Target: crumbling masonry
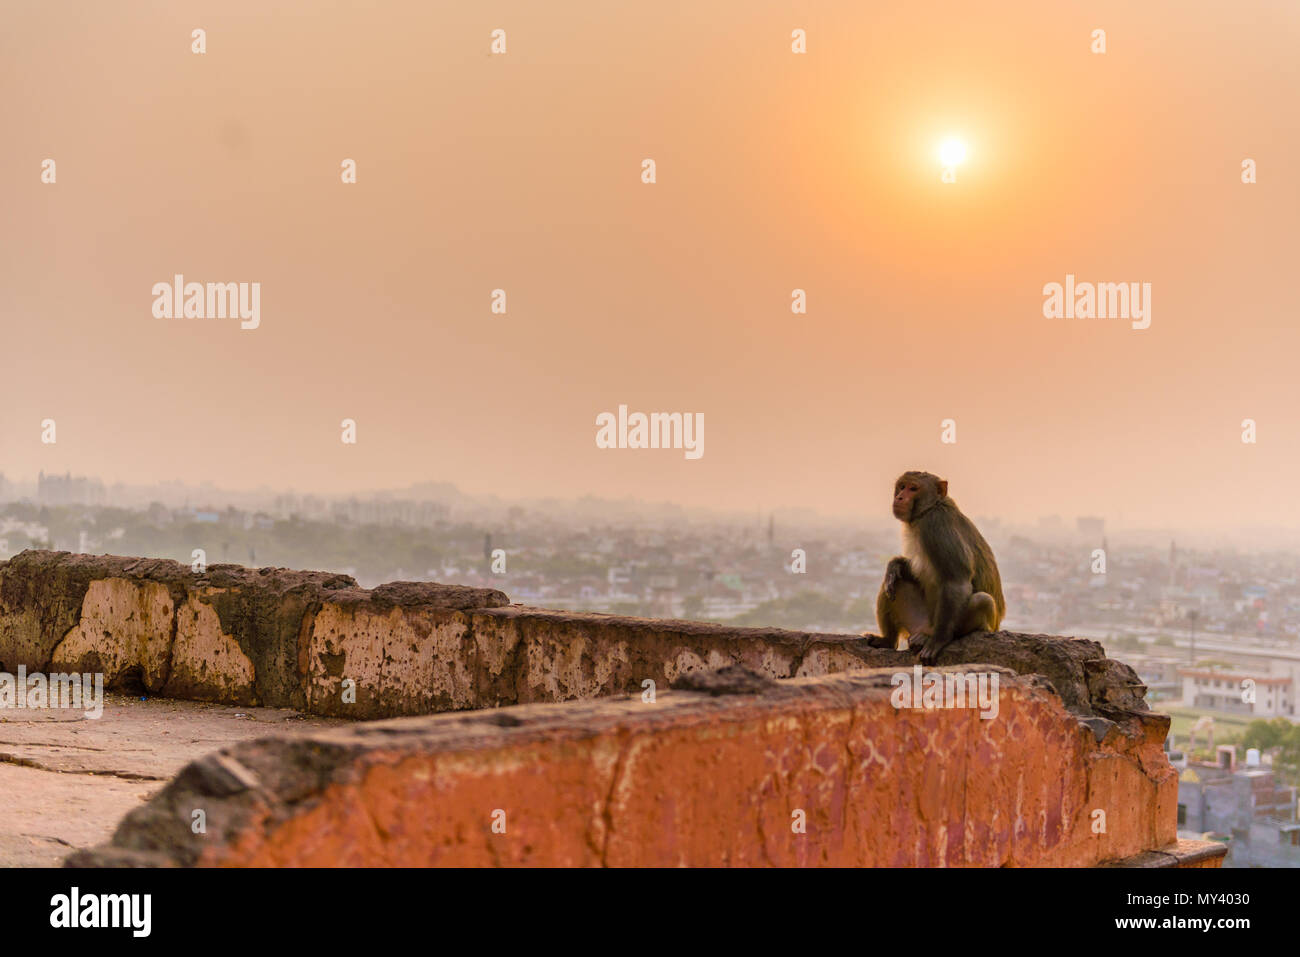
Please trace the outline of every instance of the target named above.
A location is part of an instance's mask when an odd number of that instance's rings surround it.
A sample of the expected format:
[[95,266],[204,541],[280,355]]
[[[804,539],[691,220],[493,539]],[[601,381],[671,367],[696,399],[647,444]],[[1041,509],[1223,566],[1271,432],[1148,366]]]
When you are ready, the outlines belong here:
[[[109,845],[72,855],[69,864],[224,865],[1059,865],[1216,866],[1222,849],[1176,841],[1177,776],[1161,749],[1170,719],[1147,709],[1136,673],[1087,640],[1001,633],[956,641],[942,656],[943,669],[999,676],[998,716],[967,709],[898,709],[891,700],[892,676],[915,666],[915,655],[871,648],[859,637],[549,611],[512,605],[501,591],[405,581],[363,590],[348,575],[215,565],[202,574],[167,560],[27,551],[0,565],[0,671],[103,672],[107,685],[159,696],[276,707],[359,720],[356,725],[288,740],[267,737],[195,761],[150,802],[126,816]],[[194,810],[204,811],[206,833],[191,830]]]

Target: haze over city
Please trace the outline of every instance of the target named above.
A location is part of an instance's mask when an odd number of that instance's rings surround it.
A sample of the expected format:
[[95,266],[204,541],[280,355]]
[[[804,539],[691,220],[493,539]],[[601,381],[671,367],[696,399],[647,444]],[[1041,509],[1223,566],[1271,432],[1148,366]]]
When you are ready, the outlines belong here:
[[[889,484],[906,467],[941,472],[966,510],[1010,522],[1098,514],[1112,526],[1224,532],[1242,540],[1300,526],[1300,508],[1282,489],[1300,466],[1293,359],[1300,341],[1292,316],[1300,113],[1280,108],[1273,90],[1294,87],[1300,8],[1293,3],[1009,4],[1003,15],[976,19],[962,2],[853,9],[801,5],[811,55],[790,57],[791,12],[779,4],[570,5],[564,13],[519,2],[449,10],[321,4],[301,18],[294,4],[235,2],[203,13],[208,52],[190,54],[194,11],[158,4],[71,5],[12,2],[0,43],[0,120],[7,146],[0,158],[0,309],[6,317],[7,392],[0,416],[5,474],[29,482],[42,470],[142,485],[166,479],[337,495],[437,480],[505,498],[623,497],[762,512],[790,506],[886,521]],[[706,454],[597,448],[596,416],[618,408],[704,414]],[[260,282],[261,323],[154,317],[150,287],[178,273],[200,282]],[[1151,283],[1149,328],[1114,319],[1045,319],[1043,287],[1066,280]],[[941,182],[939,150],[953,136],[968,149],[952,183]],[[510,23],[510,56],[490,57],[485,39],[499,20]],[[45,158],[58,160],[57,185],[39,180]],[[1106,54],[1090,51],[1089,33],[1106,27]],[[356,445],[340,442],[342,420],[356,421]],[[339,182],[345,158],[356,160],[356,184]],[[492,290],[508,293],[506,314],[491,312]],[[43,420],[57,421],[57,443],[41,442]],[[806,291],[807,314],[791,313],[794,289]],[[1257,422],[1258,442],[1242,443],[1243,419]],[[656,160],[657,182],[641,182],[643,159]],[[1244,159],[1258,163],[1258,182],[1242,183]],[[945,419],[956,422],[956,443],[939,441]]]

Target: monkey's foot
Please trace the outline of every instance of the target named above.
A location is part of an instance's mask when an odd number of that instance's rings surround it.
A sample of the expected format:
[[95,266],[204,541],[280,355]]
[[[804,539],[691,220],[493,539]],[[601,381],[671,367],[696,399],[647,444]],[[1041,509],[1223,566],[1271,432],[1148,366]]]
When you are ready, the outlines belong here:
[[942,652],[951,642],[938,643],[932,639],[927,641],[919,656],[921,663],[928,665],[934,665]]
[[863,632],[862,636],[868,639],[867,643],[870,647],[894,649],[896,646],[896,641],[882,636],[872,635],[867,632]]

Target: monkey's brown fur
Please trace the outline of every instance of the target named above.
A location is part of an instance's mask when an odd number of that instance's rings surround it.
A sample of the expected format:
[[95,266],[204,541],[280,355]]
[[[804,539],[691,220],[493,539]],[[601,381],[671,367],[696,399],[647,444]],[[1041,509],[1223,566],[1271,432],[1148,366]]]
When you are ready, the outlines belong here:
[[944,648],[957,638],[976,631],[997,631],[1006,612],[1000,576],[991,548],[973,524],[947,495],[947,482],[928,472],[908,471],[895,482],[894,514],[902,523],[903,555],[890,560],[877,600],[876,613],[881,636],[870,640],[873,646],[896,648],[900,635],[907,634],[910,649],[920,647],[920,660],[933,665]]

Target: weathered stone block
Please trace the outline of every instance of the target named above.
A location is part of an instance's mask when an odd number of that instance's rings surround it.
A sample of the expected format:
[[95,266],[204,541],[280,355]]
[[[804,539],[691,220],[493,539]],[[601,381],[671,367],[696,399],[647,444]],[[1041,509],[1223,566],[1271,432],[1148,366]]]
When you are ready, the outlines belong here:
[[[885,866],[1084,866],[1127,859],[1175,843],[1175,815],[1159,812],[1176,799],[1177,775],[1137,719],[1122,719],[1101,743],[1045,682],[1001,669],[997,716],[962,709],[898,710],[891,701],[893,671],[884,669],[773,683],[727,677],[700,683],[706,691],[667,690],[653,702],[614,699],[376,722],[291,740],[267,739],[237,746],[192,765],[150,803],[126,817],[110,845],[69,859],[76,866],[151,861],[161,865],[288,866],[674,865]],[[190,816],[197,807],[207,812],[207,835],[192,834]],[[1105,813],[1105,831],[1094,827],[1097,810]],[[983,671],[966,665],[943,672]]]

